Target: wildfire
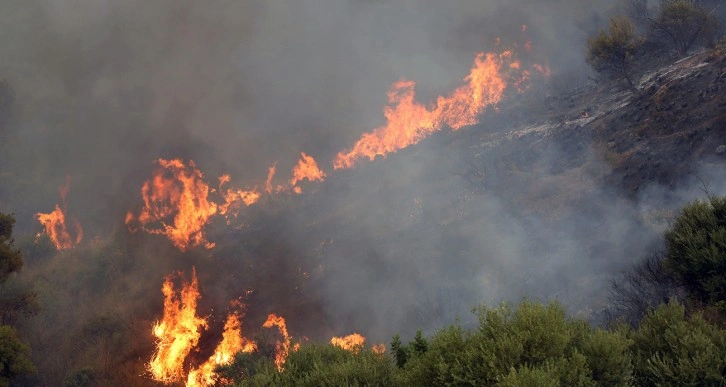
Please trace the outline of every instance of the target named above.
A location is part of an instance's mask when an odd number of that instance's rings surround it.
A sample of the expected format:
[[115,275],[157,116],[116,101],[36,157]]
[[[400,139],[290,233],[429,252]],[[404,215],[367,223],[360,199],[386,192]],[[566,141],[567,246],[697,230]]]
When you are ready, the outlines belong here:
[[[36,213],[35,216],[44,228],[44,232],[48,235],[51,241],[58,251],[71,248],[80,243],[83,237],[83,231],[81,225],[77,220],[66,217],[66,198],[70,188],[70,178],[67,178],[65,185],[59,188],[61,198],[62,206],[56,204],[55,209],[49,213]],[[70,223],[74,236],[72,236],[67,223]]]
[[330,342],[332,345],[337,346],[349,351],[358,353],[365,343],[365,337],[357,333],[354,333],[347,336],[341,337],[333,337]]
[[279,371],[282,371],[290,350],[291,337],[289,336],[286,325],[285,319],[273,313],[274,314],[269,314],[267,319],[263,325],[266,328],[270,328],[276,326],[282,336],[282,341],[278,341],[276,345],[275,364]]
[[197,368],[190,371],[187,377],[186,387],[206,386],[213,385],[216,381],[217,377],[214,371],[217,366],[228,364],[232,362],[236,353],[242,352],[249,353],[255,351],[257,347],[256,343],[246,339],[242,335],[240,317],[237,313],[230,313],[225,324],[222,340],[217,347],[213,355],[204,363]]
[[519,70],[520,65],[518,61],[514,60],[511,51],[506,51],[500,54],[480,53],[475,57],[474,64],[468,76],[464,79],[466,83],[448,96],[439,96],[433,106],[429,108],[415,100],[415,82],[403,80],[394,84],[388,94],[389,105],[384,108],[384,115],[387,121],[386,125],[364,134],[351,149],[338,153],[334,161],[334,169],[351,168],[363,157],[372,160],[377,156],[383,156],[417,143],[432,133],[447,127],[456,130],[464,126],[476,124],[478,115],[487,107],[500,101],[508,84],[509,72]]
[[193,270],[191,283],[183,282],[181,291],[176,294],[171,276],[167,276],[162,287],[162,292],[164,296],[164,312],[162,320],[156,323],[153,327],[152,333],[157,339],[157,349],[148,365],[149,370],[155,380],[166,383],[182,380],[183,374],[184,361],[191,350],[197,346],[201,333],[201,329],[207,327],[206,320],[196,315],[197,302],[200,297],[198,290],[198,283],[195,270]]

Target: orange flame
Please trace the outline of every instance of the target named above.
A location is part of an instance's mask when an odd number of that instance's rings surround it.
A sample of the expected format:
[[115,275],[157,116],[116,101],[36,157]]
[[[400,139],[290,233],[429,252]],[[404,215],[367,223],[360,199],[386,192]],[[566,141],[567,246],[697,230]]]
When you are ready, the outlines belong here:
[[386,352],[386,348],[385,344],[381,343],[373,346],[372,349],[373,353],[378,354],[380,355],[385,353]]
[[67,178],[65,185],[59,188],[63,208],[57,204],[52,212],[48,213],[36,213],[35,216],[44,228],[44,232],[48,235],[51,241],[57,250],[62,250],[69,249],[77,245],[83,239],[83,231],[81,225],[77,220],[68,218],[68,222],[72,224],[73,233],[75,234],[75,239],[70,232],[66,220],[67,220],[65,212],[67,195],[70,189],[70,178]]
[[213,355],[204,363],[197,368],[190,371],[187,377],[186,387],[207,386],[214,385],[217,380],[217,376],[214,371],[217,366],[228,364],[233,361],[235,354],[242,352],[249,353],[255,351],[257,347],[255,343],[243,337],[241,331],[241,327],[240,316],[236,313],[230,313],[227,318],[224,329],[222,341],[218,345]]
[[161,382],[168,383],[182,380],[184,360],[193,348],[197,345],[202,329],[207,327],[207,322],[196,314],[197,301],[200,297],[196,272],[193,268],[192,279],[190,283],[184,281],[180,293],[176,294],[171,276],[167,276],[162,287],[162,292],[165,298],[163,319],[154,325],[152,332],[157,339],[157,350],[148,364],[148,368],[152,375],[153,379]]
[[301,157],[297,165],[293,169],[293,176],[290,181],[290,184],[296,193],[300,194],[302,191],[296,184],[306,178],[309,182],[317,181],[319,182],[325,179],[326,175],[322,170],[321,171],[313,157],[307,155],[303,152],[301,152]]
[[279,192],[284,191],[285,187],[281,185],[278,185],[273,188],[273,184],[272,181],[276,173],[276,163],[275,163],[269,167],[267,177],[265,183],[265,189],[268,194],[272,194],[274,192]]
[[288,356],[290,348],[291,338],[288,333],[285,320],[284,318],[273,314],[269,314],[267,319],[263,325],[266,328],[270,328],[276,326],[282,336],[282,341],[278,341],[276,345],[275,362],[276,367],[280,371],[284,370],[284,365]]
[[347,336],[341,337],[333,337],[330,341],[332,345],[337,346],[349,351],[358,353],[365,343],[365,337],[357,333],[354,333]]
[[126,216],[125,221],[131,233],[136,231],[136,221],[146,233],[166,235],[178,249],[183,251],[201,245],[211,249],[215,245],[205,239],[204,228],[214,215],[236,215],[242,205],[250,206],[258,201],[261,195],[257,190],[247,190],[230,188],[222,189],[231,179],[229,175],[219,177],[219,193],[225,201],[219,205],[210,199],[209,194],[214,191],[203,179],[203,175],[192,160],[186,164],[180,159],[167,160],[159,158],[157,161],[161,168],[155,170],[153,178],[144,183],[141,190],[144,206],[137,218],[130,211]]
[[[449,97],[439,96],[434,106],[429,108],[415,101],[415,81],[400,81],[394,84],[388,94],[389,104],[383,109],[387,124],[363,135],[350,150],[338,153],[334,161],[334,169],[353,167],[359,159],[366,157],[372,161],[376,156],[383,156],[417,143],[434,132],[438,131],[447,126],[454,130],[477,123],[477,116],[488,106],[498,103],[501,99],[507,86],[505,70],[516,70],[520,65],[514,60],[510,51],[506,51],[501,54],[480,53],[475,57],[474,64],[468,76],[464,79],[466,84],[458,88]],[[504,66],[505,62],[511,65]]]
[[[186,166],[181,159],[166,160],[158,158],[157,162],[162,167],[156,170],[152,179],[144,183],[141,190],[144,205],[137,220],[144,230],[150,233],[166,235],[178,249],[183,251],[201,245],[210,248],[214,246],[206,240],[202,228],[210,221],[210,217],[218,212],[218,206],[208,199],[209,187],[203,180],[203,175],[196,167],[195,163],[191,160]],[[126,224],[130,226],[133,219],[133,214],[126,214]]]
[[230,181],[231,179],[229,175],[223,175],[219,178],[220,182],[219,188],[222,195],[225,200],[225,202],[219,206],[219,213],[223,215],[231,214],[236,216],[242,204],[249,206],[257,202],[260,198],[261,194],[255,190],[247,190],[230,188],[225,191],[222,187]]

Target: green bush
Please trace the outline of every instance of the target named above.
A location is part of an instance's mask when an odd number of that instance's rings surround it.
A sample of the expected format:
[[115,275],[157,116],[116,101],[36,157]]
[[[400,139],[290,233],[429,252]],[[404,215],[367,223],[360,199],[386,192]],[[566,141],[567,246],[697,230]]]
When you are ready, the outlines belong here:
[[280,373],[274,366],[271,359],[261,359],[253,354],[243,354],[237,357],[233,364],[219,368],[219,375],[223,378],[231,378],[237,381],[238,385],[247,386],[273,385],[280,386],[327,386],[368,385],[386,386],[394,383],[393,378],[395,367],[390,357],[384,354],[378,354],[368,349],[362,348],[359,352],[354,352],[331,345],[312,344],[303,346],[299,349],[290,353],[283,369]]
[[665,264],[672,272],[675,277],[684,287],[691,297],[706,304],[715,305],[723,304],[726,300],[726,197],[711,197],[708,202],[697,200],[684,207],[680,215],[672,227],[665,233],[666,247],[666,255]]
[[30,350],[28,346],[20,341],[14,328],[3,324],[0,328],[0,386],[9,386],[11,381],[18,376],[35,373],[36,371],[30,359]]
[[642,386],[680,385],[721,386],[726,385],[726,332],[709,323],[698,314],[687,319],[684,307],[680,304],[672,302],[652,310],[642,321],[639,329],[630,332],[629,337],[633,342],[632,349],[634,361],[635,384]]
[[567,318],[564,310],[557,302],[544,305],[525,301],[515,309],[508,305],[493,309],[484,307],[477,308],[479,327],[473,331],[466,331],[456,324],[439,332],[429,340],[430,345],[426,352],[411,356],[403,367],[399,381],[405,385],[474,385],[629,385],[632,372],[631,359],[628,352],[629,342],[623,333],[591,329],[584,320]]
[[626,17],[615,17],[610,19],[610,23],[609,32],[601,30],[597,35],[588,39],[586,50],[586,62],[592,66],[594,70],[600,74],[618,79],[624,79],[632,89],[634,86],[632,71],[633,59],[642,42],[636,33],[636,29],[632,22]]

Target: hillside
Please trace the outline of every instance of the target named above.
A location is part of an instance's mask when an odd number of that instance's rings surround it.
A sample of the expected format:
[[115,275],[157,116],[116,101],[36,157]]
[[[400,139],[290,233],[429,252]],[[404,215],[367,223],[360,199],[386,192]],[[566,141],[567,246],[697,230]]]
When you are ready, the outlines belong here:
[[[29,131],[22,120],[26,102],[19,96],[13,147],[6,155],[17,156],[7,169],[0,168],[4,200],[18,207],[17,247],[23,252],[26,267],[2,290],[13,296],[28,288],[37,294],[38,315],[17,320],[19,335],[30,344],[39,374],[22,381],[29,385],[56,385],[70,380],[82,384],[93,378],[99,384],[149,385],[150,362],[161,342],[154,326],[175,308],[191,310],[200,333],[179,364],[185,373],[214,357],[223,334],[231,326],[259,345],[259,352],[271,358],[286,344],[324,341],[358,332],[371,344],[388,344],[395,333],[408,340],[419,330],[429,336],[457,319],[465,330],[480,324],[471,307],[524,299],[560,302],[564,307],[551,306],[562,321],[575,316],[572,324],[599,323],[600,313],[608,304],[610,282],[663,244],[662,231],[683,203],[703,195],[702,188],[721,195],[726,189],[726,51],[704,50],[669,64],[639,69],[636,91],[614,81],[588,82],[575,88],[557,89],[550,78],[536,76],[522,91],[507,89],[502,98],[479,113],[477,124],[432,131],[428,137],[371,160],[362,156],[354,168],[331,169],[305,180],[277,190],[260,188],[256,201],[238,207],[239,212],[222,218],[227,166],[253,170],[237,161],[257,155],[254,143],[233,148],[236,159],[205,142],[205,135],[176,129],[176,121],[185,122],[184,105],[170,107],[171,124],[152,114],[132,120],[155,122],[164,129],[139,136],[112,130],[122,125],[90,108],[70,117],[84,124],[102,120],[111,134],[101,146],[94,143],[95,125],[68,125],[79,132],[49,131],[50,155],[34,148],[36,139],[48,133]],[[55,168],[77,175],[78,185],[62,187],[58,207],[66,207],[84,223],[85,238],[62,248],[53,245],[37,223],[37,203],[44,202],[62,176]],[[197,244],[175,245],[166,218],[144,229],[152,207],[176,200],[207,210]],[[170,188],[170,196],[148,201],[151,183]],[[234,130],[213,141],[234,143]],[[280,153],[300,144],[279,140]],[[109,113],[122,115],[127,111],[109,103]],[[159,168],[162,163],[187,165],[176,170]],[[73,149],[86,151],[97,160],[75,155]],[[84,167],[68,172],[55,163]],[[270,165],[258,160],[254,174]],[[126,148],[139,147],[139,153],[124,154]],[[184,196],[187,188],[203,196]],[[179,374],[167,378],[180,382]]]

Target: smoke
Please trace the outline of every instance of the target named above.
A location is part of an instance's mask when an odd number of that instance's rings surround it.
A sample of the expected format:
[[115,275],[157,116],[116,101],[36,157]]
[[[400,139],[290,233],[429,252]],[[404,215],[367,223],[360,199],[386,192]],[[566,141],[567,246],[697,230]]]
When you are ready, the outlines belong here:
[[[425,102],[458,86],[477,52],[497,49],[497,37],[506,48],[532,40],[532,59],[550,65],[556,75],[584,72],[583,49],[586,37],[604,25],[616,6],[609,1],[506,1],[266,0],[204,2],[189,0],[124,1],[12,0],[0,5],[0,75],[13,87],[15,103],[6,129],[11,139],[2,147],[0,173],[13,186],[0,193],[0,204],[15,212],[22,232],[39,231],[31,215],[58,202],[57,187],[71,176],[68,209],[84,224],[89,240],[123,232],[123,214],[139,205],[139,189],[159,157],[193,159],[211,182],[226,171],[239,186],[264,183],[268,167],[277,162],[278,183],[284,183],[302,151],[314,157],[329,177],[324,183],[310,185],[304,196],[274,198],[243,215],[238,229],[214,223],[209,238],[216,238],[217,250],[184,257],[179,269],[196,264],[201,283],[218,307],[247,288],[256,290],[249,299],[250,315],[289,312],[291,332],[312,335],[360,333],[385,342],[392,333],[435,329],[475,305],[530,297],[560,300],[583,316],[605,302],[608,281],[658,243],[659,230],[646,226],[638,214],[666,203],[682,203],[685,193],[665,198],[660,187],[651,187],[635,202],[598,183],[608,169],[592,150],[555,137],[550,147],[534,142],[531,149],[518,149],[525,141],[481,148],[487,135],[504,134],[513,126],[515,109],[502,107],[503,114],[456,134],[442,133],[382,162],[363,162],[356,170],[333,172],[332,158],[366,132],[381,125],[388,86],[401,78],[417,80],[417,95]],[[140,257],[165,261],[141,267],[154,271],[139,278],[149,282],[148,297],[160,298],[161,278],[173,269],[176,256],[153,258],[151,252]],[[469,164],[486,176],[480,188],[462,177]],[[166,241],[128,238],[143,248]],[[170,253],[171,249],[154,248],[154,253]],[[262,273],[260,261],[272,261]],[[508,101],[523,106],[521,96]]]

